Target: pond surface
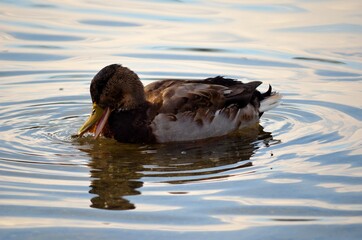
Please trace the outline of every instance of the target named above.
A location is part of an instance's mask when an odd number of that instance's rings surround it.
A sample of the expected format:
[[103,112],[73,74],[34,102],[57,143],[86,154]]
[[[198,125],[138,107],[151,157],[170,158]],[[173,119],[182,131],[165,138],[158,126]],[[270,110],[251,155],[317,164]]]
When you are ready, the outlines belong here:
[[[190,1],[115,1],[5,0],[0,2],[0,64],[0,239],[7,239],[229,239],[359,239],[362,235],[362,110],[362,28],[361,1],[280,1],[280,5],[267,1],[243,3],[239,1]],[[258,125],[244,130],[241,134],[199,142],[150,145],[126,145],[107,139],[71,138],[88,116],[91,106],[89,91],[90,80],[102,67],[113,63],[121,63],[138,73],[144,84],[163,78],[180,78],[197,79],[221,75],[246,81],[259,80],[265,82],[260,88],[263,92],[270,84],[284,96],[281,105],[265,114]]]

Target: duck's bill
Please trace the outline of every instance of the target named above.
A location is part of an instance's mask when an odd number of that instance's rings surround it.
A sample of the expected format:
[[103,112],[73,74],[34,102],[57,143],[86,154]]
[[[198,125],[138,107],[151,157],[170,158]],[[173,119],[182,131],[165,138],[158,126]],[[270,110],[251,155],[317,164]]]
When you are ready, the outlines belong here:
[[97,139],[99,135],[103,132],[103,130],[107,122],[111,111],[110,112],[110,108],[106,108],[106,109],[103,113],[96,127],[94,139]]
[[94,138],[96,139],[102,132],[108,120],[110,113],[110,109],[108,108],[104,109],[100,107],[95,103],[94,102],[91,114],[89,117],[79,130],[78,132],[78,136],[80,137],[85,133],[91,131],[91,132],[95,132],[95,134]]

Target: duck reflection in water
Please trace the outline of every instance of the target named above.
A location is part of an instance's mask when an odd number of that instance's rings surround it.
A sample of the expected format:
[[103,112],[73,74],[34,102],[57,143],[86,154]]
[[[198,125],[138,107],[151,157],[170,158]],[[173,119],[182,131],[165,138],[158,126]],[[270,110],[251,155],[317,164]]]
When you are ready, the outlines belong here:
[[160,182],[172,184],[184,184],[190,182],[209,180],[228,177],[228,171],[252,166],[252,162],[248,161],[258,148],[272,144],[277,143],[269,132],[264,132],[262,127],[258,124],[249,128],[245,129],[240,133],[225,137],[193,142],[173,143],[148,145],[123,144],[113,140],[104,138],[96,141],[89,137],[76,140],[79,145],[79,149],[87,153],[91,158],[89,164],[91,176],[91,188],[90,193],[95,195],[91,200],[91,207],[95,208],[113,210],[127,210],[136,208],[135,204],[131,203],[126,196],[138,195],[142,194],[140,189],[143,185],[142,178],[147,177],[155,178],[155,182]]

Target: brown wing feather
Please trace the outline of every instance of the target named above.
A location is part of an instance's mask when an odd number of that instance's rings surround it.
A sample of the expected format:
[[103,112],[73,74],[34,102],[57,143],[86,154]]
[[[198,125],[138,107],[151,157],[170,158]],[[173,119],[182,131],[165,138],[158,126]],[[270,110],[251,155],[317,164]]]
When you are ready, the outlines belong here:
[[155,115],[158,113],[170,113],[174,114],[189,111],[195,111],[199,109],[204,109],[212,111],[225,108],[230,105],[234,104],[241,108],[252,102],[255,95],[256,89],[261,83],[256,81],[244,84],[244,83],[232,79],[228,79],[221,77],[216,77],[203,80],[165,80],[152,83],[145,87],[145,91],[146,99],[153,105],[150,115]]
[[158,113],[175,113],[189,111],[195,111],[196,109],[205,108],[216,110],[223,107],[226,99],[224,93],[228,88],[220,85],[208,84],[201,84],[197,82],[177,80],[167,80],[154,83],[145,87],[146,99],[158,108]]
[[226,96],[226,103],[227,105],[232,104],[237,104],[240,108],[244,107],[248,104],[250,103],[254,104],[253,99],[259,94],[260,94],[256,89],[262,82],[258,81],[254,81],[245,84],[243,83],[238,84],[230,87],[232,91],[231,92],[230,94]]
[[240,108],[246,106],[247,104],[252,102],[254,97],[256,97],[261,94],[255,89],[263,82],[259,81],[255,81],[251,82],[245,84],[240,81],[234,79],[226,78],[225,78],[221,76],[219,76],[212,78],[208,78],[204,80],[198,81],[196,82],[200,83],[216,85],[221,85],[229,88],[231,91],[230,93],[225,95],[226,99],[226,105],[235,104],[237,104]]

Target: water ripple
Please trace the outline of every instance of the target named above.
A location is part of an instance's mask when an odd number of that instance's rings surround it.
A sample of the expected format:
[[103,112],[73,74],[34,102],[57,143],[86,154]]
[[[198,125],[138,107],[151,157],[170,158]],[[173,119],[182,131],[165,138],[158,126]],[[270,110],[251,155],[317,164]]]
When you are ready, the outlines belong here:
[[[361,152],[362,120],[358,89],[361,78],[361,64],[360,41],[361,27],[358,23],[358,1],[351,1],[347,4],[335,2],[286,2],[282,4],[255,4],[215,1],[62,1],[54,0],[49,3],[25,1],[1,1],[0,19],[2,28],[0,60],[2,65],[0,73],[0,216],[0,239],[77,239],[85,236],[90,239],[108,238],[161,239],[306,239],[359,239],[361,234]],[[231,136],[186,143],[139,145],[122,144],[110,139],[93,139],[90,135],[79,139],[71,137],[88,116],[91,106],[89,83],[95,73],[104,66],[116,62],[124,64],[137,71],[145,84],[157,79],[168,78],[206,78],[220,73],[246,81],[259,80],[270,84],[285,97],[280,106],[264,114],[259,123]]]
[[9,32],[9,34],[18,39],[32,41],[41,41],[48,42],[57,41],[61,42],[66,41],[78,41],[83,40],[83,38],[75,36],[58,35],[44,34],[35,33],[17,32]]
[[211,62],[233,64],[239,65],[256,66],[263,65],[261,66],[272,67],[296,68],[304,68],[303,66],[296,64],[286,62],[274,61],[265,60],[259,59],[254,59],[243,57],[230,57],[222,56],[224,57],[214,56],[204,56],[199,54],[197,55],[170,54],[137,53],[130,54],[121,54],[118,56],[124,56],[126,57],[148,59],[146,58],[165,60],[165,59],[169,60],[188,61],[192,61]]
[[1,52],[0,55],[0,60],[15,61],[25,62],[32,61],[56,61],[63,60],[69,58],[69,56],[65,56],[60,54],[55,54],[36,53],[16,52]]
[[90,25],[101,26],[118,27],[133,27],[140,26],[142,25],[134,23],[128,22],[115,21],[105,20],[99,20],[87,19],[89,20],[84,20],[78,21],[81,23]]

